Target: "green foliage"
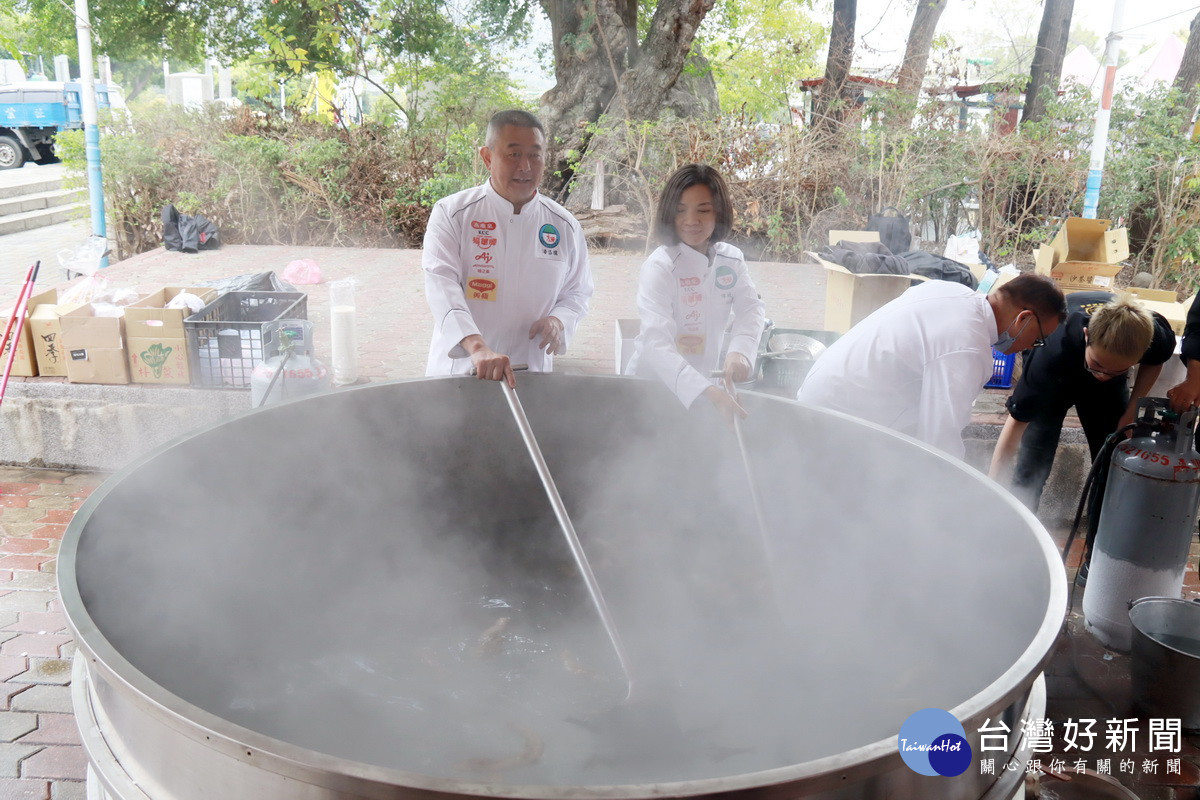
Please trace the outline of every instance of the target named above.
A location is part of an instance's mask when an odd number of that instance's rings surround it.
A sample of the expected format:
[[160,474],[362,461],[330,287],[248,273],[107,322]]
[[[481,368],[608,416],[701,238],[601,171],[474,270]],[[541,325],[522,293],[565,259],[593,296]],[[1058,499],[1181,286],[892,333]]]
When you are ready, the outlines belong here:
[[421,184],[416,197],[423,206],[430,207],[438,200],[456,192],[482,183],[488,174],[477,151],[484,137],[483,127],[471,125],[452,133],[447,141],[445,154],[435,167],[432,176]]
[[[218,225],[227,243],[395,246],[419,241],[429,212],[417,198],[440,167],[447,176],[464,165],[446,157],[447,140],[369,123],[349,130],[302,120],[286,123],[245,108],[233,115],[216,109],[198,113],[148,102],[135,104],[130,119],[114,118],[101,137],[105,195],[111,214],[110,235],[116,239],[120,258],[150,249],[161,244],[160,210],[168,202],[183,212],[204,214]],[[82,184],[86,171],[82,132],[68,131],[59,136],[59,150],[77,185]],[[424,189],[430,204],[434,199],[431,186]]]
[[1160,89],[1145,95],[1138,95],[1127,91],[1114,97],[1108,153],[1101,191],[1099,215],[1128,220],[1135,244],[1145,244],[1138,260],[1140,267],[1153,272],[1161,283],[1194,286],[1196,266],[1200,261],[1200,238],[1196,232],[1200,222],[1200,144],[1185,134],[1183,121],[1191,116],[1178,91]]
[[798,79],[820,73],[819,62],[828,37],[828,30],[810,15],[814,15],[812,0],[720,0],[709,14],[697,37],[704,54],[709,61],[717,87],[722,109],[728,112],[743,111],[753,117],[767,122],[790,122],[789,99]]

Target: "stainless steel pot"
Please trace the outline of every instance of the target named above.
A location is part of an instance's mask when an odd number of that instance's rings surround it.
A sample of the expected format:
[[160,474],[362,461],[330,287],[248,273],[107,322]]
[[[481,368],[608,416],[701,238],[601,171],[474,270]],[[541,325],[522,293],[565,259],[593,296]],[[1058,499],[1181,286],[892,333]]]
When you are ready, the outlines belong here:
[[[93,769],[107,793],[116,798],[380,798],[484,795],[517,798],[637,798],[739,794],[782,798],[998,798],[1006,788],[976,765],[956,778],[922,777],[902,764],[895,737],[905,717],[927,706],[953,711],[977,755],[984,722],[1017,732],[1065,610],[1066,582],[1051,541],[1031,515],[979,473],[911,440],[854,420],[767,396],[747,395],[746,437],[764,502],[782,611],[763,613],[761,549],[734,437],[704,408],[685,413],[660,385],[624,378],[528,374],[518,386],[539,441],[610,604],[650,702],[630,708],[619,703],[619,673],[577,581],[501,393],[476,379],[432,379],[366,387],[275,406],[213,427],[168,446],[115,476],[90,498],[67,531],[59,561],[60,590],[80,651],[75,700]],[[1001,766],[1019,745],[1015,732],[1007,749],[993,755]]]
[[1132,627],[1131,676],[1133,701],[1138,710],[1148,717],[1163,718],[1179,718],[1184,729],[1194,731],[1200,729],[1200,602],[1166,597],[1145,597],[1133,602],[1128,612]]

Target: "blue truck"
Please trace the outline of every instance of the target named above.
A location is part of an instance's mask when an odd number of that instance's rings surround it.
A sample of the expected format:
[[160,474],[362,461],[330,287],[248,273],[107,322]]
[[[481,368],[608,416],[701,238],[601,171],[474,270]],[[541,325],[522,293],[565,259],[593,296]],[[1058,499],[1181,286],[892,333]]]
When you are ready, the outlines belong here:
[[[82,129],[81,83],[77,82],[60,82],[28,80],[0,85],[0,170],[19,168],[27,161],[43,164],[55,162],[54,137],[60,129]],[[96,83],[95,87],[98,108],[123,107],[119,87]]]

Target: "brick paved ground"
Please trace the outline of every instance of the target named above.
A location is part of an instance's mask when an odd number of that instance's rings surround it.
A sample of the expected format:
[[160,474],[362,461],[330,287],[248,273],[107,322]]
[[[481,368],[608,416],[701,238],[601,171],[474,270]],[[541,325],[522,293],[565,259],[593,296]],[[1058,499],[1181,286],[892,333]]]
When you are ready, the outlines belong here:
[[73,648],[56,590],[56,556],[66,525],[88,494],[104,476],[2,467],[0,471],[0,797],[4,800],[83,800],[86,763],[72,712],[69,686]]

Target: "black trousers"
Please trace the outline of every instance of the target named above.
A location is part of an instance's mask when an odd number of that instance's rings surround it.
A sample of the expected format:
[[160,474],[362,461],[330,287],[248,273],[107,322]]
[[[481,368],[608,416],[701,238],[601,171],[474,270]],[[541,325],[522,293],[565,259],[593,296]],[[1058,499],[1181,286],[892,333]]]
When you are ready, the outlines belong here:
[[[1074,405],[1087,440],[1091,457],[1094,461],[1109,434],[1114,432],[1128,403],[1128,391],[1125,379],[1115,379],[1107,382],[1091,381],[1063,394],[1055,404],[1047,404],[1036,413],[1022,436],[1013,477],[1013,491],[1033,512],[1037,511],[1045,484],[1052,469],[1066,412]],[[1096,503],[1101,501],[1109,467],[1105,463],[1095,478],[1097,485]],[[1097,520],[1089,519],[1089,549]]]

